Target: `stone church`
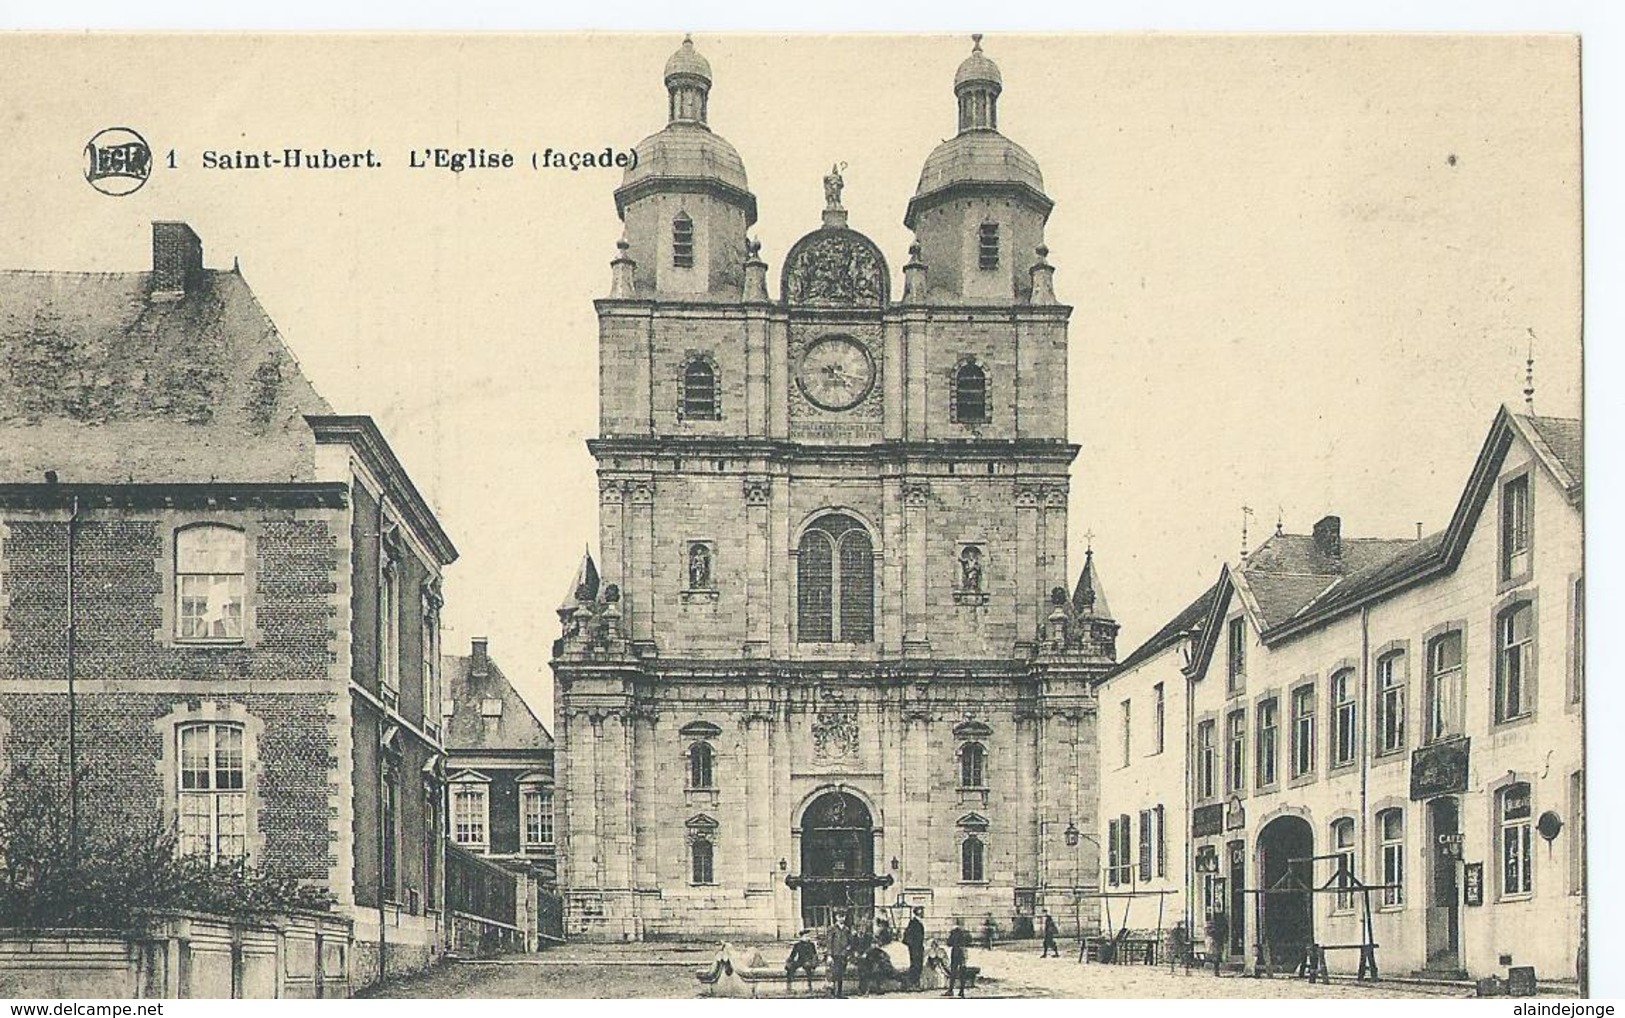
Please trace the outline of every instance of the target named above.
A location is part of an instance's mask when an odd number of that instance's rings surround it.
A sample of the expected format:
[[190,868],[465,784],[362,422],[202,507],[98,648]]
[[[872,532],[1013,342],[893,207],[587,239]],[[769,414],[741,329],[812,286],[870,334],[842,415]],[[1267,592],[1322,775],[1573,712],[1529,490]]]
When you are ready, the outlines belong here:
[[642,143],[614,198],[624,227],[608,296],[599,301],[601,436],[589,442],[600,480],[599,560],[585,559],[560,613],[563,631],[554,648],[561,882],[570,936],[619,940],[684,935],[784,937],[843,908],[922,904],[932,930],[993,916],[1002,929],[1044,907],[1065,921],[1091,917],[1097,880],[1095,710],[1090,683],[1114,664],[1116,630],[1090,559],[1069,584],[1067,391],[1068,307],[1057,300],[1043,231],[1052,207],[1034,158],[998,130],[1001,73],[978,40],[953,79],[958,132],[928,155],[903,221],[914,234],[897,295],[886,254],[847,221],[838,166],[826,176],[823,220],[787,252],[775,296],[752,228],[758,212],[739,153],[708,124],[711,67],[687,39],[665,65],[669,123]]

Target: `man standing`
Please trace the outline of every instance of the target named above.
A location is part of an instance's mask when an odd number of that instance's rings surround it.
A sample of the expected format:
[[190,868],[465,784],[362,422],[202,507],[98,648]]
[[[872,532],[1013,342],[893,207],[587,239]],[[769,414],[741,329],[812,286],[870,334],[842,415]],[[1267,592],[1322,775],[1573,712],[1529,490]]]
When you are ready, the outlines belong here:
[[1057,942],[1058,930],[1056,922],[1047,909],[1043,914],[1043,940],[1041,957],[1060,957]]
[[909,953],[909,966],[907,980],[909,987],[916,990],[920,989],[924,960],[925,929],[923,923],[923,908],[916,906],[911,911],[910,919],[905,929],[902,939]]
[[948,987],[943,996],[952,996],[957,982],[959,997],[963,998],[965,989],[967,950],[971,935],[964,928],[962,919],[956,918],[953,930],[950,933],[947,942],[950,950]]
[[828,966],[834,997],[844,997],[844,979],[848,956],[851,946],[851,931],[848,925],[848,915],[843,912],[838,915],[835,925],[831,927],[827,939]]

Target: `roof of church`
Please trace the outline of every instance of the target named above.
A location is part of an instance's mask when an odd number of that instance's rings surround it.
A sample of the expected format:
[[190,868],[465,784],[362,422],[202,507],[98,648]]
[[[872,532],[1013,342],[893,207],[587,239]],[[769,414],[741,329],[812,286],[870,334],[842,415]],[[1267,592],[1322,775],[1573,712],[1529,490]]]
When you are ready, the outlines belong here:
[[681,45],[668,60],[664,69],[664,77],[669,86],[673,78],[685,75],[703,79],[708,83],[712,80],[711,69],[707,60],[697,52],[690,37],[685,37]]
[[1085,563],[1073,590],[1072,603],[1075,612],[1091,614],[1098,618],[1113,619],[1094,561],[1092,549],[1086,553]]
[[0,274],[0,482],[39,482],[46,470],[55,471],[63,483],[287,482],[313,480],[315,437],[304,416],[334,413],[308,381],[244,279],[236,271],[202,270],[181,299],[150,301],[151,274],[2,270]]
[[637,143],[635,163],[623,174],[622,189],[644,180],[660,178],[704,179],[714,180],[743,191],[749,189],[742,157],[729,142],[702,124],[686,121],[677,121]]
[[[488,653],[479,653],[477,648],[473,655],[442,655],[442,673],[446,678],[449,698],[455,706],[445,726],[444,746],[448,750],[550,750],[555,747],[553,737]],[[498,701],[501,707],[494,717],[486,711],[486,701]]]
[[1025,185],[1042,194],[1044,185],[1037,161],[1021,146],[995,130],[979,129],[966,131],[939,144],[929,155],[922,169],[916,191],[916,198],[959,183],[1013,183]]
[[959,65],[954,82],[956,90],[962,85],[971,84],[990,84],[997,87],[1002,85],[1002,76],[996,63],[984,54],[981,47],[981,35],[973,35],[973,52]]

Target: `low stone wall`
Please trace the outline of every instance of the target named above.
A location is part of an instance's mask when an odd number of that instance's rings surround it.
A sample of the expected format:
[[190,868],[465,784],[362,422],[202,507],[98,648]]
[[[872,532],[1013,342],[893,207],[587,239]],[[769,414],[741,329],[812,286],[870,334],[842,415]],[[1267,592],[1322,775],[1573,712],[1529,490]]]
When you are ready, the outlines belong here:
[[167,913],[150,916],[139,930],[0,930],[0,997],[205,998],[349,997],[352,930],[347,919],[315,914],[284,915],[249,921],[195,913]]

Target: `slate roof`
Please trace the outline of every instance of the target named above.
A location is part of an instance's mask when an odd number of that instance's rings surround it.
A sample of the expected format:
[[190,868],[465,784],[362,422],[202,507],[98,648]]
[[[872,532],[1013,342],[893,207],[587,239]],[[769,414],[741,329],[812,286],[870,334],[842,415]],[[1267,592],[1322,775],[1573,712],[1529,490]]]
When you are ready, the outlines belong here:
[[0,272],[0,482],[37,483],[52,469],[63,483],[278,482],[313,480],[315,439],[304,415],[331,415],[333,410],[311,385],[243,278],[236,271],[204,270],[178,301],[149,301],[151,272],[99,273],[4,270]]
[[1216,582],[1141,645],[1106,675],[1105,680],[1126,670],[1172,646],[1185,634],[1203,623],[1209,614],[1224,585],[1224,579]]
[[[448,694],[454,705],[453,714],[446,725],[443,744],[448,751],[552,750],[555,744],[551,734],[512,685],[495,661],[487,655],[484,675],[474,675],[475,656],[470,655],[442,655],[442,673],[448,684]],[[499,700],[503,705],[499,717],[486,717],[482,711],[482,702],[489,699]]]
[[1580,420],[1565,418],[1544,417],[1529,415],[1515,415],[1523,422],[1532,427],[1576,482],[1583,482],[1583,428]]
[[1292,618],[1324,592],[1346,577],[1378,565],[1416,544],[1414,539],[1345,538],[1341,540],[1341,555],[1335,558],[1324,553],[1311,535],[1275,534],[1268,539],[1241,564],[1239,571],[1266,630]]

